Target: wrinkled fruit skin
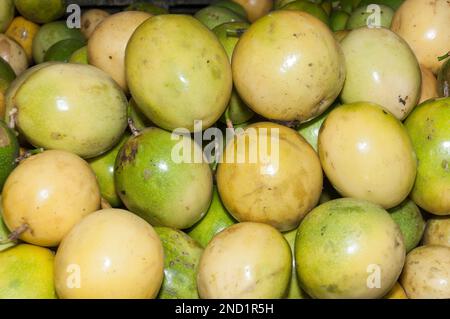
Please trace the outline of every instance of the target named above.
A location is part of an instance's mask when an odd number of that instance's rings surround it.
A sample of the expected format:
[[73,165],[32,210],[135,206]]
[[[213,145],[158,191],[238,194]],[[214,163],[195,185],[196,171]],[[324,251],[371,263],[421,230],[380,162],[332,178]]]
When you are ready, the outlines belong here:
[[232,62],[233,78],[235,86],[240,96],[252,110],[266,118],[276,120],[305,122],[323,113],[335,100],[342,88],[346,74],[344,57],[341,49],[329,28],[317,19],[304,12],[298,11],[286,11],[280,10],[271,13],[252,24],[240,39],[234,51]]
[[234,225],[226,229],[213,238],[206,248],[201,258],[197,279],[198,288],[200,297],[204,299],[226,299],[230,298],[245,299],[269,299],[282,298],[285,294],[290,280],[292,260],[289,245],[280,233],[274,228],[266,224],[246,222]]
[[155,231],[160,237],[164,250],[164,278],[161,289],[158,295],[158,299],[199,299],[196,280],[197,269],[203,249],[197,242],[181,231],[165,227],[155,227]]
[[229,100],[232,89],[232,80],[231,69],[226,52],[214,34],[200,22],[191,16],[181,15],[161,15],[152,18],[144,22],[135,32],[128,43],[126,53],[126,77],[131,94],[142,112],[153,122],[164,129],[171,130],[178,128],[185,128],[193,132],[195,121],[202,121],[202,129],[206,129],[215,123],[224,112]]
[[[296,228],[303,217],[318,203],[322,189],[323,176],[318,156],[311,146],[294,130],[278,124],[267,122],[262,122],[248,126],[242,134],[238,134],[227,146],[223,155],[223,159],[219,165],[216,176],[219,192],[224,205],[231,214],[240,222],[245,221],[267,223],[281,231],[287,231]],[[256,149],[266,147],[267,162]]]
[[92,66],[79,64],[57,63],[40,69],[24,81],[13,97],[14,106],[17,110],[15,123],[20,133],[34,146],[49,149],[58,149],[72,152],[84,158],[91,158],[99,155],[109,150],[119,141],[127,126],[127,101],[124,94],[113,80],[104,72]]
[[403,124],[390,113],[378,105],[364,102],[345,104],[336,108],[330,113],[321,127],[319,135],[318,147],[320,159],[326,175],[336,190],[344,197],[348,197],[364,199],[380,205],[387,209],[399,205],[409,194],[413,186],[416,174],[417,161],[411,141]]
[[[128,209],[142,217],[154,226],[165,226],[180,229],[185,229],[190,227],[201,219],[207,211],[212,197],[212,174],[208,164],[201,160],[201,150],[190,137],[180,137],[181,141],[171,140],[171,133],[165,131],[158,128],[152,127],[141,131],[139,135],[130,138],[120,151],[117,157],[115,168],[115,185],[121,199]],[[178,147],[184,144],[189,144],[192,154],[199,151],[201,163],[195,163],[191,157],[188,163],[180,163],[177,158],[173,159],[176,155],[180,154]]]
[[[366,201],[347,198],[330,201],[315,208],[302,222],[297,233],[295,248],[295,253],[297,273],[300,285],[312,298],[380,298],[390,291],[401,273],[405,257],[405,248],[401,232],[399,228],[386,211],[378,206]],[[380,289],[370,289],[368,282],[369,276],[378,268],[382,273]]]
[[450,98],[441,98],[427,101],[416,107],[413,112],[406,120],[405,126],[411,138],[418,160],[417,177],[411,195],[411,197],[418,206],[431,213],[438,215],[450,215],[450,124]]

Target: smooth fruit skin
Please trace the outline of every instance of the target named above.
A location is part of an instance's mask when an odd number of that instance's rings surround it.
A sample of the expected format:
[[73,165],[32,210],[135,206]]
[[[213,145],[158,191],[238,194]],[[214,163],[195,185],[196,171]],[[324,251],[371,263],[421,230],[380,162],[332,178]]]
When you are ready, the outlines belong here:
[[397,10],[401,5],[404,1],[405,0],[362,0],[359,4],[359,6],[366,6],[370,4],[377,4],[389,6],[391,8],[395,10]]
[[[240,222],[248,221],[266,223],[282,231],[288,231],[297,227],[301,219],[318,203],[322,189],[323,176],[318,156],[311,146],[294,130],[278,124],[266,122],[249,125],[242,134],[238,134],[233,140],[228,143],[217,171],[216,179],[219,192],[224,205],[231,214]],[[265,155],[257,149],[266,147]],[[263,157],[267,154],[267,158]]]
[[450,95],[450,58],[447,58],[446,62],[445,62],[438,73],[437,81],[438,89],[438,93],[440,97],[449,97]]
[[24,81],[14,96],[14,106],[17,110],[15,123],[19,131],[34,146],[49,149],[58,149],[72,152],[84,158],[91,158],[99,155],[109,150],[119,141],[127,126],[127,101],[124,94],[113,80],[104,72],[92,66],[79,64],[57,63],[43,68],[37,71]]
[[16,77],[16,75],[14,71],[8,62],[7,62],[2,58],[0,58],[0,93],[5,94],[8,88]]
[[56,20],[64,15],[65,11],[65,0],[14,0],[15,5],[20,14],[29,20],[39,24],[46,23]]
[[[392,8],[384,5],[378,5],[377,9],[372,8],[368,6],[361,6],[353,11],[347,22],[346,28],[352,30],[360,27],[364,27],[368,26],[369,21],[373,26],[378,27],[390,28],[393,16],[395,12]],[[379,25],[375,25],[378,21],[367,20],[378,12],[380,16]]]
[[358,28],[350,32],[341,42],[346,61],[347,75],[341,95],[342,103],[349,103],[365,101],[375,103],[384,107],[401,120],[405,118],[417,103],[420,97],[421,75],[420,68],[416,58],[406,42],[387,28]]
[[14,17],[15,9],[14,5],[13,0],[4,0],[0,2],[0,33],[2,33],[7,29]]
[[45,62],[51,61],[68,62],[72,54],[77,50],[85,46],[85,41],[81,41],[76,39],[67,39],[60,41],[55,44],[49,48],[44,57]]
[[201,22],[207,27],[211,30],[220,25],[224,23],[235,22],[243,22],[246,20],[236,13],[229,9],[223,7],[219,7],[212,5],[197,11],[194,17]]
[[414,299],[450,299],[450,247],[433,245],[429,246],[422,246],[415,249],[408,254],[406,260],[400,282],[405,290],[409,298]]
[[388,294],[383,297],[383,299],[408,299],[406,293],[401,285],[397,282]]
[[84,46],[74,52],[72,54],[69,60],[69,63],[85,64],[89,64],[87,50],[87,46]]
[[130,133],[125,133],[120,142],[110,150],[104,154],[89,161],[89,163],[97,178],[99,184],[101,195],[112,207],[119,207],[122,203],[119,196],[116,191],[114,180],[114,169],[117,156],[119,152],[122,147],[130,137]]
[[91,35],[88,42],[88,57],[89,63],[101,69],[110,75],[120,86],[124,91],[128,91],[128,88],[125,76],[125,52],[127,44],[135,30],[146,20],[152,16],[146,12],[134,11],[125,11],[110,16],[104,19],[95,29]]
[[39,30],[40,29],[39,25],[32,22],[20,16],[15,18],[14,19],[6,31],[5,34],[9,37],[16,41],[24,49],[27,56],[29,62],[33,61],[32,60],[32,46],[34,38]]
[[57,21],[45,24],[39,29],[39,30],[33,40],[33,58],[36,64],[43,63],[45,54],[50,47],[59,41],[71,38],[73,39],[86,40],[82,34],[79,29],[69,29],[67,26],[66,21]]
[[239,4],[243,7],[247,14],[247,17],[250,22],[253,22],[260,18],[269,13],[273,6],[273,1],[271,0],[232,0],[235,2]]
[[193,17],[182,15],[160,15],[152,18],[143,23],[135,32],[128,43],[126,54],[126,71],[128,84],[132,95],[141,110],[152,122],[165,129],[186,128],[193,132],[195,120],[202,121],[203,129],[210,127],[218,120],[224,111],[231,95],[232,83],[231,68],[225,51],[213,33]]
[[20,45],[10,38],[4,34],[0,34],[0,58],[1,58],[10,64],[16,74],[19,75],[27,69],[29,65],[26,54],[24,50]]
[[[400,274],[402,269],[405,257],[405,248],[400,230],[388,213],[379,206],[363,200],[345,198],[331,201],[317,207],[304,219],[299,228],[295,246],[295,255],[298,279],[302,288],[313,298],[364,298],[380,298],[390,291]],[[375,274],[379,269],[379,288],[370,288],[369,282],[373,283],[370,276]]]
[[436,59],[450,50],[450,3],[445,0],[434,0],[430,1],[416,0],[406,0],[395,13],[392,23],[391,29],[404,39],[413,50],[420,64],[428,68],[436,75],[443,62]]
[[305,122],[323,113],[332,103],[338,95],[343,85],[345,77],[345,63],[343,54],[331,31],[319,20],[304,12],[279,10],[271,13],[251,25],[240,39],[233,54],[232,65],[234,83],[239,94],[246,103],[252,110],[268,119]]
[[450,106],[450,98],[442,98],[427,101],[416,107],[413,112],[406,120],[405,125],[411,140],[418,159],[417,177],[411,195],[411,197],[415,203],[425,210],[433,214],[440,215],[450,215]]
[[196,278],[198,266],[203,249],[197,242],[181,231],[165,227],[155,227],[155,231],[160,237],[164,250],[164,279],[158,295],[158,299],[198,299]]
[[322,125],[319,135],[318,149],[321,162],[326,175],[332,184],[343,197],[351,197],[368,200],[382,206],[387,209],[398,205],[407,197],[413,186],[416,174],[417,162],[410,139],[402,123],[391,114],[379,106],[371,103],[362,102],[342,105],[333,110]]
[[[139,135],[130,138],[120,151],[117,157],[115,168],[115,185],[121,199],[128,209],[142,217],[154,226],[165,226],[180,229],[185,229],[190,227],[201,219],[207,211],[211,201],[213,185],[211,171],[208,164],[201,157],[202,152],[200,148],[190,137],[173,136],[180,140],[172,139],[172,133],[153,127],[141,131]],[[189,157],[187,162],[182,162],[183,158],[175,158],[181,154],[180,147],[184,146],[183,153],[191,151],[191,155],[196,152],[200,154],[199,163],[193,157]]]
[[423,245],[440,245],[450,247],[450,216],[443,216],[439,217],[435,216],[437,217],[432,218],[427,221],[427,225],[424,233],[423,240]]
[[219,7],[227,8],[228,9],[234,12],[243,18],[247,17],[246,16],[246,12],[244,8],[239,4],[238,3],[231,0],[216,0],[212,2],[212,5]]
[[20,239],[35,245],[51,247],[57,246],[65,235],[69,232],[72,227],[85,216],[100,208],[100,191],[94,174],[87,163],[76,155],[63,151],[45,151],[45,152],[32,156],[23,161],[9,176],[4,186],[2,197],[3,213],[4,221],[10,230],[14,230],[26,224],[28,229],[21,234]]
[[88,40],[98,25],[105,19],[111,15],[106,11],[99,9],[91,9],[84,12],[81,17],[81,32],[85,37]]
[[201,258],[197,279],[198,289],[200,297],[204,299],[269,299],[282,298],[285,294],[290,279],[292,262],[290,249],[288,244],[281,234],[274,228],[269,225],[247,222],[234,225],[226,229],[213,238],[206,248]]
[[[284,297],[287,299],[308,299],[309,297],[300,287],[298,282],[295,264],[295,258],[292,258],[292,273],[287,295]],[[292,256],[296,255],[295,254],[295,244],[297,229],[284,233],[283,234],[291,249]]]
[[422,238],[422,236],[424,233],[425,226],[425,222],[419,208],[415,205],[413,201],[408,199],[396,207],[389,210],[390,215],[398,225],[402,233],[407,253],[417,246]]
[[319,116],[310,121],[301,124],[297,129],[297,130],[314,149],[317,153],[318,149],[318,138],[321,127],[326,118],[331,111],[335,107],[339,105],[337,104],[336,106],[332,106]]
[[44,248],[26,244],[22,244],[4,251],[0,253],[0,299],[56,299],[53,277],[54,273],[54,255],[51,250]]
[[[246,31],[250,25],[246,22],[231,22],[219,25],[212,30],[216,35],[223,46],[231,63],[232,56],[236,45],[240,37],[232,33],[236,32],[238,33]],[[254,112],[247,106],[238,94],[236,90],[233,88],[232,94],[226,110],[221,119],[225,124],[228,119],[234,124],[241,124],[246,122],[254,116]]]
[[133,3],[124,9],[124,11],[141,11],[146,12],[150,14],[155,15],[167,14],[169,13],[167,9],[159,7],[150,3],[140,1],[142,2],[137,2]]
[[[0,244],[0,252],[5,250],[11,247],[16,246],[17,242],[18,241],[10,241],[9,242],[8,237],[11,233],[5,224],[4,224],[2,216],[3,214],[3,209],[1,203],[0,206],[0,241],[5,241],[5,242]],[[0,203],[1,201],[1,194],[0,196]]]
[[164,256],[162,244],[155,230],[141,218],[125,210],[113,209],[106,209],[91,214],[76,225],[64,239],[58,249],[55,259],[55,286],[59,297],[65,299],[144,299],[155,298],[160,288],[163,278]]
[[236,220],[232,217],[223,205],[221,201],[216,187],[214,187],[213,198],[210,206],[206,214],[201,220],[188,230],[187,234],[199,243],[202,247],[206,247],[215,235],[219,233],[225,229],[235,224]]
[[336,32],[337,31],[341,31],[346,29],[346,26],[350,16],[347,12],[340,10],[336,10],[338,11],[333,11],[330,16],[330,26],[332,30],[332,31]]
[[296,10],[303,11],[315,17],[320,20],[327,25],[329,25],[329,19],[328,15],[321,6],[320,4],[313,3],[308,0],[298,0],[291,2],[280,9],[283,10]]
[[421,92],[419,102],[418,101],[419,104],[423,102],[432,98],[436,98],[439,97],[437,80],[433,73],[428,69],[424,67],[421,66],[421,79],[422,77]]
[[12,130],[10,130],[4,122],[0,120],[0,194],[7,178],[12,171],[17,165],[15,161],[19,154],[19,144],[17,138]]

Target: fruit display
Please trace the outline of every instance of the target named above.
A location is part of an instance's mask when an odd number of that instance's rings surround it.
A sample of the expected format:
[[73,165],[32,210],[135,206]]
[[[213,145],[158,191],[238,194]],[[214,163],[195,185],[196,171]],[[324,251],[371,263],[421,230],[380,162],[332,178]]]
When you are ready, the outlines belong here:
[[[450,4],[448,0],[142,0],[0,0],[0,299],[194,299],[274,299],[310,303],[314,299],[394,299],[450,299]],[[194,313],[187,302],[180,301],[174,313]],[[250,303],[234,303],[234,311],[241,305],[250,316]],[[275,304],[274,319],[281,307]]]

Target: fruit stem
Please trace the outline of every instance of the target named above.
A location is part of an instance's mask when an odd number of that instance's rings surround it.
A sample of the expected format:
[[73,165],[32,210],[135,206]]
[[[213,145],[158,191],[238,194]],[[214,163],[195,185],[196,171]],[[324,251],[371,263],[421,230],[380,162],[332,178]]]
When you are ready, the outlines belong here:
[[7,239],[3,240],[0,240],[0,245],[7,244],[14,242],[16,242],[19,238],[21,234],[28,230],[29,226],[27,224],[23,224],[17,228],[8,235]]
[[140,132],[136,127],[133,120],[130,118],[128,118],[128,125],[133,136],[137,136],[141,133]]
[[33,155],[38,154],[43,152],[45,150],[42,148],[36,148],[38,149],[30,150],[26,152],[22,155],[15,159],[15,163],[19,163],[24,160],[28,158]]
[[445,54],[445,55],[438,57],[438,61],[441,61],[450,57],[450,51]]
[[230,108],[227,108],[226,112],[225,113],[225,119],[226,121],[227,129],[230,129],[232,132],[234,136],[235,134],[234,126],[229,113],[230,113]]
[[9,128],[14,129],[15,129],[16,119],[17,114],[18,110],[15,106],[14,108],[11,109],[8,114],[9,119],[9,123],[8,124]]
[[245,33],[246,29],[242,28],[240,29],[230,30],[226,30],[226,32],[227,36],[232,37],[240,37]]

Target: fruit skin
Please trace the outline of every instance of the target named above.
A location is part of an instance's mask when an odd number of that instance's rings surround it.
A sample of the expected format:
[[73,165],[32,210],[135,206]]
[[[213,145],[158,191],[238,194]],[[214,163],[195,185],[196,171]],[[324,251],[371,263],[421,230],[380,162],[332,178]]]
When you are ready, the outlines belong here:
[[129,101],[128,110],[128,118],[132,120],[133,124],[138,131],[140,131],[148,127],[153,126],[150,120],[148,120],[145,116],[139,109],[136,103],[132,97]]
[[425,222],[419,208],[416,206],[412,200],[407,199],[401,204],[389,210],[390,215],[398,225],[402,233],[407,254],[410,251],[418,245],[424,233],[425,226]]
[[67,39],[60,41],[55,44],[49,48],[44,57],[45,62],[51,61],[68,62],[72,54],[79,49],[85,46],[85,41],[81,41],[76,39]]
[[130,135],[129,133],[125,133],[120,142],[113,148],[107,152],[98,157],[91,159],[89,163],[97,178],[99,184],[101,195],[112,207],[119,207],[122,203],[119,196],[116,191],[114,180],[114,169],[117,156],[121,148],[126,142],[129,139]]
[[37,64],[43,62],[45,54],[50,47],[59,41],[71,38],[76,39],[83,41],[85,39],[79,29],[69,29],[66,24],[66,21],[56,21],[50,23],[44,24],[39,30],[33,40],[33,56],[34,60]]
[[[286,297],[288,299],[308,299],[309,297],[300,287],[298,282],[295,264],[295,258],[292,258],[292,270],[291,279]],[[297,229],[293,230],[283,234],[290,247],[292,255],[293,257],[295,254],[295,244]]]
[[419,104],[429,99],[439,97],[438,90],[438,86],[436,78],[430,70],[426,68],[421,66],[421,79],[422,77],[421,92],[419,102],[418,101]]
[[418,102],[420,96],[421,76],[420,68],[416,58],[406,42],[387,28],[358,28],[350,32],[340,43],[346,59],[347,76],[341,95],[341,102],[348,103],[365,101],[379,104],[395,115],[398,119],[403,120],[408,115]]
[[405,0],[363,0],[358,4],[361,6],[366,6],[370,4],[376,4],[385,5],[390,7],[395,10],[397,10],[401,5],[404,1]]
[[22,161],[20,165],[10,174],[4,186],[2,200],[4,222],[10,230],[15,230],[25,224],[29,227],[21,234],[20,239],[35,245],[51,247],[57,246],[63,238],[75,224],[85,216],[97,210],[100,206],[100,191],[94,174],[86,162],[74,154],[62,151],[44,151],[44,152],[30,157]]
[[197,13],[193,16],[211,30],[220,25],[224,23],[233,22],[243,22],[246,20],[236,13],[229,9],[223,7],[213,6],[209,6],[202,9],[196,12]]
[[4,251],[0,252],[0,299],[56,299],[53,277],[54,273],[54,255],[51,250],[44,248],[26,244],[22,244]]
[[16,75],[19,75],[28,68],[28,62],[25,51],[20,45],[10,38],[3,34],[0,34],[0,58],[1,58],[10,64]]
[[347,22],[346,28],[352,30],[360,27],[364,27],[368,26],[368,18],[375,13],[380,13],[380,22],[379,26],[375,25],[376,21],[373,21],[370,23],[376,27],[390,28],[393,16],[394,16],[394,10],[388,6],[382,5],[380,4],[376,10],[369,7],[369,5],[365,6],[361,6],[353,11]]
[[84,46],[79,49],[73,52],[69,60],[69,63],[88,64],[89,64],[88,58],[87,47],[88,46]]
[[344,57],[340,48],[329,28],[317,19],[304,12],[279,10],[272,12],[251,25],[241,38],[236,46],[233,56],[232,64],[234,84],[240,96],[252,110],[266,118],[275,120],[304,122],[320,115],[332,104],[338,95],[343,85],[345,77],[345,64]]
[[383,299],[408,299],[406,293],[401,285],[397,282],[388,294],[383,297]]
[[225,229],[235,224],[236,220],[232,217],[223,205],[220,199],[219,194],[216,187],[214,187],[213,198],[210,206],[207,212],[203,218],[188,230],[187,234],[199,243],[202,247],[206,247],[215,235],[219,233]]
[[[231,68],[225,51],[213,33],[193,17],[182,15],[160,15],[148,20],[139,27],[129,41],[126,52],[126,73],[130,91],[140,109],[152,122],[165,129],[186,128],[193,132],[195,120],[201,120],[205,130],[218,120],[224,111],[231,95],[232,83]],[[197,39],[194,43],[189,40],[193,38]],[[148,77],[149,72],[154,76]]]
[[125,11],[110,16],[106,18],[99,24],[91,35],[88,42],[88,59],[90,64],[96,66],[110,75],[119,85],[125,92],[129,92],[125,76],[125,52],[127,44],[135,30],[146,20],[152,16],[146,12],[134,11]]
[[[400,229],[385,210],[378,206],[367,201],[348,198],[344,198],[331,201],[319,206],[306,216],[298,229],[295,247],[295,254],[298,279],[302,288],[313,298],[380,298],[391,290],[401,272],[405,257],[405,247]],[[380,281],[380,288],[370,289],[368,283],[375,270],[371,267],[376,265],[378,265],[381,274]]]
[[92,10],[88,10],[82,14],[81,19],[81,32],[87,40],[88,39],[89,39],[92,34],[95,30],[98,25],[105,19],[111,15],[106,11],[98,9],[90,9]]
[[19,144],[17,138],[12,130],[10,130],[4,122],[0,120],[0,194],[7,178],[12,171],[16,166],[15,160],[19,155]]
[[391,30],[395,32],[406,41],[414,52],[420,64],[429,69],[436,74],[441,66],[443,65],[443,61],[438,61],[438,57],[450,51],[450,4],[445,0],[424,1],[416,0],[406,0],[395,13],[392,22]]
[[5,34],[9,37],[16,41],[24,50],[27,56],[29,62],[31,62],[33,58],[32,53],[32,46],[34,38],[40,29],[39,25],[36,24],[31,21],[27,20],[21,16],[14,18],[10,25],[6,31]]
[[328,15],[324,10],[319,4],[313,3],[308,0],[298,0],[291,2],[282,7],[281,10],[296,10],[303,11],[315,17],[320,20],[327,25],[329,25],[329,19]]
[[436,215],[450,215],[450,159],[449,155],[450,133],[450,98],[441,98],[439,99],[429,100],[417,106],[405,122],[405,126],[412,141],[413,146],[418,158],[417,177],[411,195],[411,197],[416,204],[425,210]]
[[64,15],[65,11],[65,0],[14,0],[14,3],[19,13],[27,19],[39,24],[47,23],[58,19]]
[[438,74],[437,80],[438,84],[438,92],[440,97],[449,97],[450,95],[450,58],[447,58],[447,60],[441,68]]
[[427,221],[427,226],[426,226],[423,238],[423,245],[440,245],[450,247],[450,216],[444,217],[445,216],[437,217],[437,216],[432,218]]
[[[65,299],[142,299],[155,298],[160,288],[163,278],[164,256],[162,244],[153,227],[137,216],[125,210],[113,209],[107,209],[93,213],[79,222],[64,239],[58,249],[55,259],[55,286],[59,297]],[[80,288],[74,289],[67,286],[67,281],[73,281],[73,276],[78,273],[73,265],[79,266]]]
[[182,141],[171,140],[171,133],[155,127],[142,130],[140,134],[129,139],[118,154],[115,167],[115,185],[121,199],[127,208],[140,216],[155,226],[165,226],[180,229],[185,229],[190,227],[201,219],[207,211],[212,197],[212,175],[208,164],[204,161],[194,163],[193,158],[188,158],[189,162],[178,162],[178,158],[173,158],[179,154],[178,147],[189,143],[191,154],[195,152],[201,154],[201,150],[189,136],[185,137],[178,136]]
[[164,278],[161,289],[158,295],[158,299],[199,299],[196,280],[197,269],[203,249],[197,242],[181,231],[165,227],[155,227],[155,231],[160,237],[164,250]]
[[231,298],[244,299],[269,299],[282,298],[285,294],[290,279],[292,262],[290,249],[288,244],[281,234],[274,228],[266,224],[246,222],[233,225],[216,235],[206,248],[201,258],[197,279],[198,289],[200,297],[204,299],[227,299]]
[[269,13],[273,6],[273,1],[271,0],[232,0],[235,2],[239,4],[243,7],[247,14],[247,17],[250,22],[253,22],[260,18]]
[[7,62],[2,58],[0,58],[0,93],[5,94],[8,88],[14,79],[15,79],[16,75],[14,71],[8,62]]
[[4,0],[0,2],[0,33],[2,33],[7,29],[14,17],[14,13],[15,9],[14,5],[13,0]]
[[337,10],[332,12],[330,18],[330,25],[331,29],[335,32],[338,31],[345,30],[348,21],[350,17],[350,15],[346,12],[341,10]]
[[[216,179],[219,192],[224,205],[234,218],[241,222],[248,221],[266,223],[282,231],[288,231],[297,227],[301,219],[318,203],[322,189],[323,178],[319,160],[317,154],[307,142],[294,130],[278,124],[267,122],[261,122],[248,126],[243,133],[236,136],[227,146],[217,170]],[[266,148],[267,160],[263,160],[262,155],[257,150],[257,146]]]
[[238,3],[231,0],[216,0],[212,2],[212,4],[213,6],[226,8],[232,11],[237,14],[243,18],[245,18],[247,14],[246,13],[245,9],[239,4]]
[[92,66],[79,64],[57,63],[45,67],[35,72],[24,81],[13,97],[17,115],[15,119],[16,126],[20,133],[34,146],[49,149],[59,149],[72,152],[84,158],[93,158],[107,151],[115,145],[120,139],[127,126],[127,102],[126,97],[114,81],[104,72]]
[[423,246],[416,248],[407,255],[405,264],[400,282],[409,298],[414,299],[450,299],[450,247],[430,245],[431,246]]
[[[239,40],[239,37],[235,35],[229,35],[228,32],[245,32],[250,25],[246,22],[231,22],[219,25],[212,30],[215,34],[225,49],[231,63],[231,61],[235,46]],[[225,113],[221,116],[221,121],[225,123],[228,119],[234,124],[241,124],[246,122],[254,116],[254,112],[246,105],[240,97],[234,87]]]
[[156,6],[150,3],[142,2],[135,2],[124,9],[124,11],[141,11],[149,13],[153,15],[167,14],[169,13],[167,9]]
[[371,103],[361,102],[360,103],[344,104],[332,110],[320,129],[318,144],[319,156],[326,175],[336,190],[344,197],[350,197],[364,199],[378,204],[387,209],[398,205],[407,197],[413,186],[416,174],[417,162],[411,142],[405,128],[399,120],[379,106]]

